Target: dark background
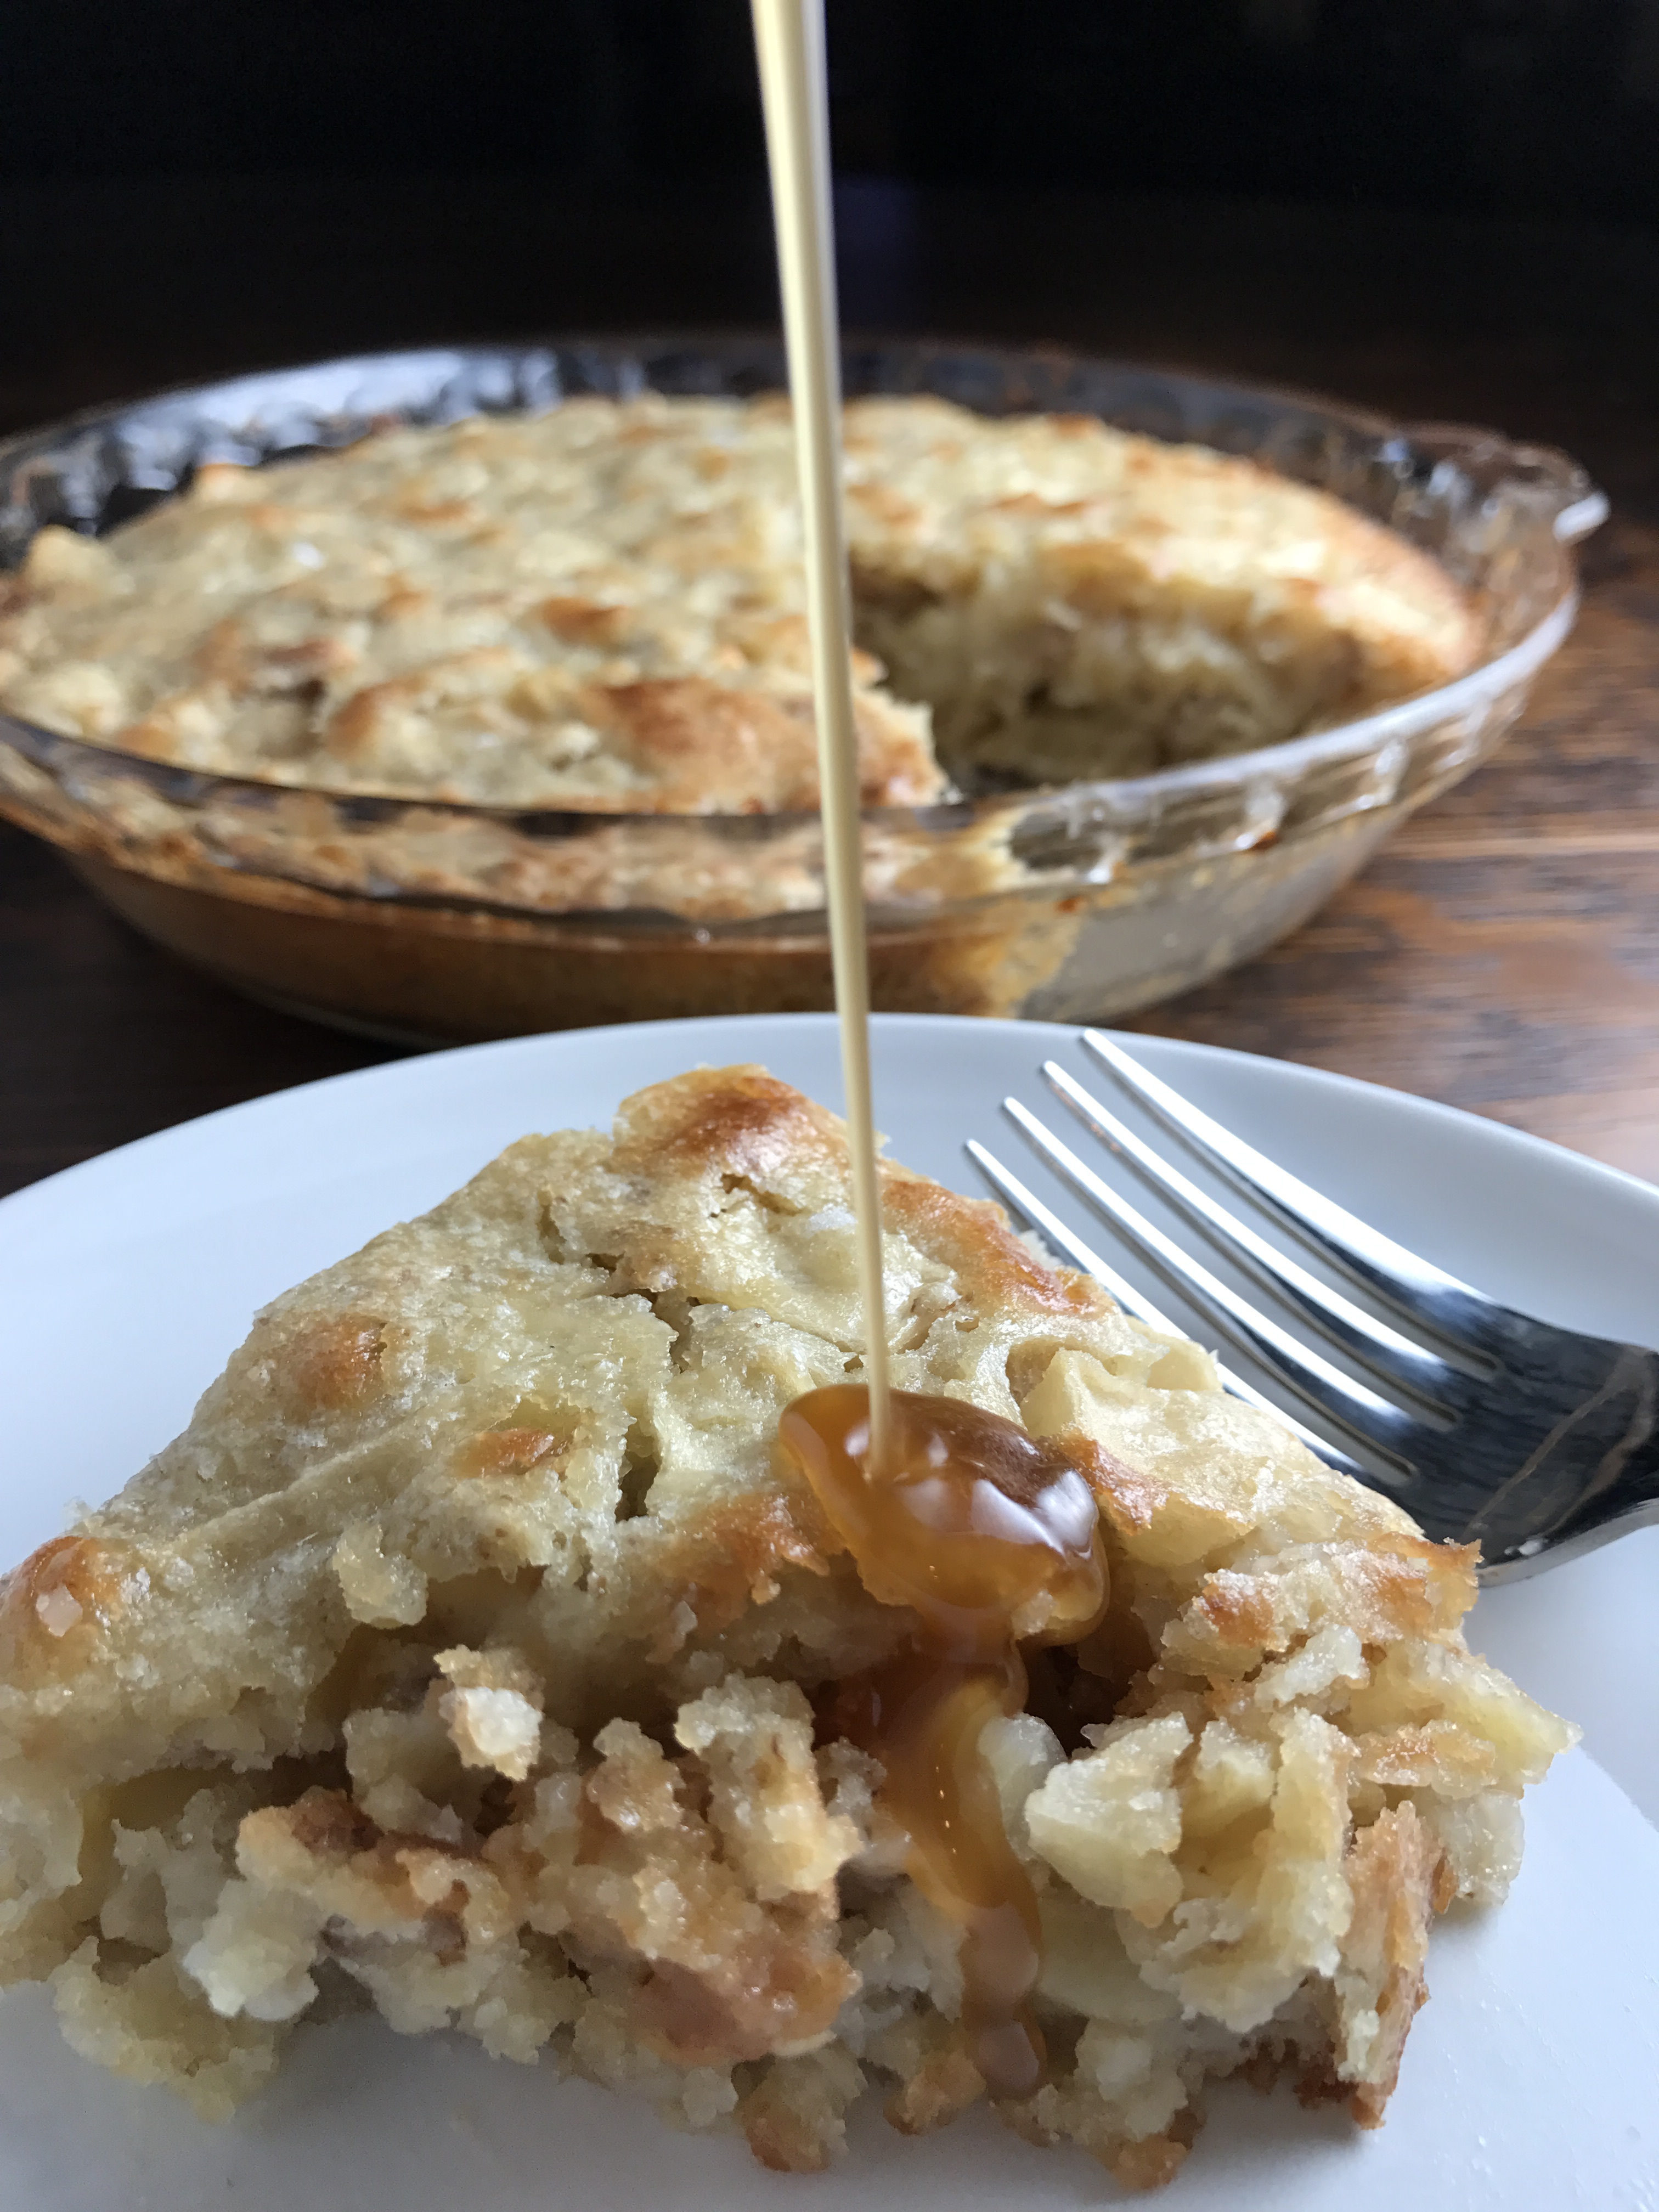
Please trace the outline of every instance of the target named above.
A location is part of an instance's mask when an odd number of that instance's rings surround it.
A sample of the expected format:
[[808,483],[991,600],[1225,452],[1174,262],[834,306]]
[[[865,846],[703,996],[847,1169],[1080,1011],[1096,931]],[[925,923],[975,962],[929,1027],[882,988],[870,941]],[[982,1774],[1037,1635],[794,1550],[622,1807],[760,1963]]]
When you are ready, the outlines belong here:
[[[1043,183],[1652,223],[1659,203],[1659,8],[1653,0],[830,0],[837,161],[847,173],[931,185]],[[741,0],[53,0],[9,9],[0,40],[0,79],[9,89],[0,174],[13,179],[269,172],[453,174],[485,170],[657,183],[757,173],[761,143],[744,1]]]
[[[828,0],[845,319],[852,326],[1060,342],[1325,389],[1399,413],[1471,417],[1579,450],[1630,512],[1659,514],[1659,0]],[[52,0],[0,9],[0,430],[164,382],[331,352],[453,337],[771,320],[775,301],[747,0]]]

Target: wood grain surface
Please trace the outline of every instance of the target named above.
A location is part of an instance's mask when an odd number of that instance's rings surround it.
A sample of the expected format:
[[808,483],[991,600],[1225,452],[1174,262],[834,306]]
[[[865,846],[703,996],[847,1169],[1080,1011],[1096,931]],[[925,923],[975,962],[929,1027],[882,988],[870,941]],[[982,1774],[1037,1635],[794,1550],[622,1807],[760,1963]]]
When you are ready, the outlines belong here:
[[[898,193],[872,186],[843,199],[848,319],[896,330],[1043,337],[1328,391],[1407,416],[1485,420],[1577,451],[1614,495],[1615,520],[1589,550],[1583,616],[1502,754],[1410,826],[1322,915],[1283,945],[1216,984],[1139,1018],[1136,1027],[1305,1061],[1455,1103],[1659,1180],[1659,241],[1641,235],[1439,223],[1431,218],[1037,196]],[[36,187],[0,197],[0,430],[128,392],[270,361],[466,335],[764,321],[771,313],[764,210],[748,198],[677,192],[672,206],[580,205],[503,180],[237,180],[214,186]],[[390,1057],[387,1048],[252,1005],[174,963],[110,920],[50,852],[0,824],[0,1190],[210,1109]]]

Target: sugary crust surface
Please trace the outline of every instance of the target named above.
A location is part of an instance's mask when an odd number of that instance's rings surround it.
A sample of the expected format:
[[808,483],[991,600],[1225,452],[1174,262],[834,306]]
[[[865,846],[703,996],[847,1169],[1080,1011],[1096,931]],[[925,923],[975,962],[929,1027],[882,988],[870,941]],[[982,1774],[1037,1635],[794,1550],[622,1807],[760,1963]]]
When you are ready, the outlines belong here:
[[[757,1068],[697,1071],[628,1100],[612,1131],[526,1138],[430,1214],[395,1229],[267,1308],[182,1435],[106,1506],[29,1558],[0,1585],[0,1977],[50,1978],[75,2047],[218,2113],[258,2087],[295,2022],[371,2002],[401,2030],[459,2026],[503,2057],[554,2063],[649,2096],[684,2125],[739,2128],[769,2166],[810,2169],[836,2154],[851,2100],[874,2086],[902,2129],[940,2125],[982,2092],[953,2034],[960,1990],[953,1934],[911,1887],[875,1765],[830,1723],[835,1685],[900,1648],[910,1616],[869,1599],[774,1440],[790,1397],[859,1370],[860,1336],[843,1136],[834,1117]],[[1077,1659],[1052,1662],[1027,1713],[988,1736],[1010,1835],[1038,1885],[1048,1954],[1039,2006],[1054,2065],[1050,2086],[1003,2116],[1035,2142],[1079,2141],[1133,2184],[1167,2179],[1191,2141],[1207,2075],[1285,2069],[1374,2125],[1395,2081],[1436,1910],[1500,1896],[1519,1857],[1518,1796],[1573,1735],[1466,1650],[1457,1624],[1474,1592],[1470,1555],[1427,1543],[1395,1507],[1325,1469],[1276,1421],[1221,1395],[1206,1353],[1147,1331],[1012,1233],[1000,1212],[891,1166],[884,1181],[889,1341],[900,1387],[956,1395],[1071,1442],[1097,1492],[1111,1557],[1112,1610]]]
[[[369,438],[343,453],[258,471],[210,465],[185,494],[98,544],[49,526],[0,605],[0,704],[48,727],[171,763],[298,785],[531,807],[663,814],[811,809],[817,783],[787,406],[651,398],[574,400],[538,418],[485,418]],[[1325,495],[1197,447],[1166,448],[1077,416],[986,421],[936,399],[858,401],[848,410],[848,512],[860,637],[888,666],[860,652],[855,673],[865,802],[903,806],[940,796],[948,773],[981,769],[1030,782],[1124,773],[1176,758],[1267,743],[1448,679],[1473,659],[1479,629],[1462,593],[1427,556]]]

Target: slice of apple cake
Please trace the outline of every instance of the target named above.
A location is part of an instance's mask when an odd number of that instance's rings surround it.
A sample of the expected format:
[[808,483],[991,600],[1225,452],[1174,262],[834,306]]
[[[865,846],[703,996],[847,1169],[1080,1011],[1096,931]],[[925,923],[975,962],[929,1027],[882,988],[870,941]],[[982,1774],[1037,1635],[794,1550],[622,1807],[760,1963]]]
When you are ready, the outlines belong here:
[[[526,1138],[447,1201],[274,1303],[202,1401],[190,1426],[115,1498],[10,1574],[0,1605],[0,1977],[50,1979],[76,2049],[221,2114],[263,2081],[295,2024],[371,2003],[400,2032],[459,2027],[498,2054],[641,2092],[684,2125],[738,2128],[769,2166],[811,2169],[839,2148],[846,2107],[868,2086],[902,2130],[929,2129],[983,2094],[961,2037],[958,1934],[915,1883],[878,1762],[837,1728],[848,1681],[904,1650],[917,1616],[872,1597],[777,1437],[781,1411],[801,1393],[858,1378],[861,1336],[843,1136],[835,1118],[755,1067],[693,1073],[632,1097],[612,1132]],[[1148,1331],[1012,1234],[1000,1212],[892,1166],[884,1174],[889,1341],[900,1387],[970,1402],[1062,1445],[1097,1500],[1111,1586],[1106,1620],[1078,1649],[1031,1652],[1030,1710],[986,1731],[1007,1837],[1037,1893],[1045,1960],[1035,2001],[1048,2078],[1002,2115],[1035,2142],[1078,2141],[1131,2184],[1167,2179],[1194,2133],[1206,2076],[1284,2069],[1374,2124],[1393,2087],[1437,1911],[1501,1897],[1520,1856],[1519,1795],[1574,1735],[1467,1650],[1457,1626],[1474,1592],[1471,1554],[1428,1543],[1395,1507],[1324,1468],[1274,1419],[1223,1395],[1204,1352]]]

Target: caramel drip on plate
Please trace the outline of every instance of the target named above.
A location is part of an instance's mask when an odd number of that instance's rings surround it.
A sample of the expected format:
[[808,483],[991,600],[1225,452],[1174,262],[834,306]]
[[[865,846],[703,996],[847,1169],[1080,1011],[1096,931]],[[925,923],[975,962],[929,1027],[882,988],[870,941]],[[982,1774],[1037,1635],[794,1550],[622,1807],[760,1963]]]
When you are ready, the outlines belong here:
[[881,1759],[886,1771],[884,1801],[910,1836],[909,1873],[928,1899],[963,1929],[963,2033],[969,2054],[995,2097],[1025,2098],[1042,2083],[1043,2042],[1029,2006],[1042,1966],[1041,1929],[1033,1886],[1006,1838],[994,1778],[980,1745],[987,1722],[1023,1710],[1028,1682],[1018,1639],[1075,1643],[1100,1622],[1109,1591],[1093,1495],[1066,1455],[999,1417],[956,1400],[895,1392],[889,1449],[878,1460],[871,1450],[868,1392],[850,1383],[817,1390],[795,1400],[781,1415],[780,1440],[808,1480],[873,1596],[915,1613],[921,1633],[914,1650],[843,1692],[838,1727]]

